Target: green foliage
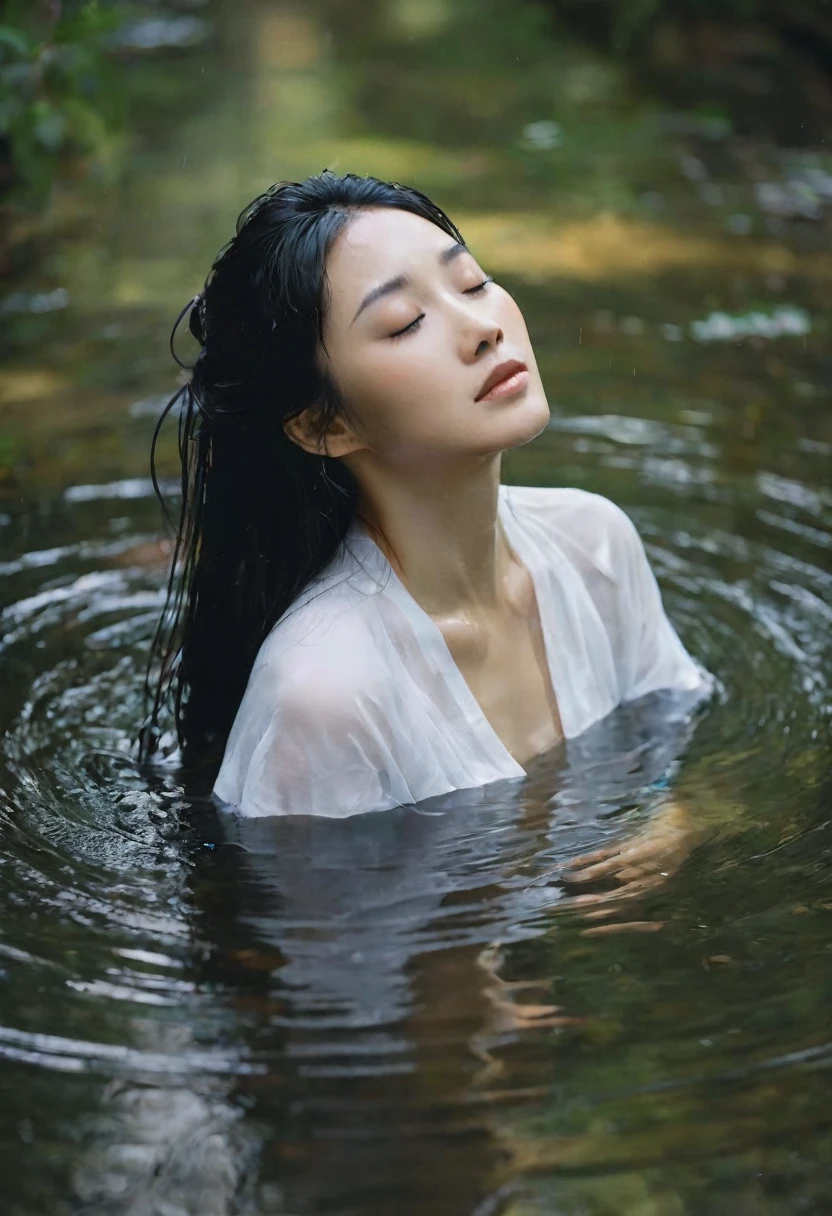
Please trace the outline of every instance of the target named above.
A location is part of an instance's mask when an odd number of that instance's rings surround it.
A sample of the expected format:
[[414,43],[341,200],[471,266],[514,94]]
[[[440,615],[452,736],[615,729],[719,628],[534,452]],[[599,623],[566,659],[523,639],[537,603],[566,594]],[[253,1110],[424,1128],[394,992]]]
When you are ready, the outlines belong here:
[[19,199],[43,201],[49,192],[57,163],[68,155],[101,153],[119,114],[113,68],[108,62],[104,48],[105,38],[118,23],[118,15],[93,0],[78,5],[54,3],[39,11],[30,5],[7,13],[7,24],[0,25],[0,138],[5,165],[4,184]]

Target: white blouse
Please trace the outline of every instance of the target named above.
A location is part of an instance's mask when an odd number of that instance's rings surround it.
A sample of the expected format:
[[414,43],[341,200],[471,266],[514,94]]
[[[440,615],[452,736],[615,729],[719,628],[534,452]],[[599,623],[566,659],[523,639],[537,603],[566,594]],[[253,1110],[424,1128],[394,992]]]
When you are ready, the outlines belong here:
[[[495,732],[455,663],[439,627],[410,594],[382,552],[356,518],[329,565],[311,581],[269,633],[259,651],[231,731],[213,793],[220,803],[247,816],[306,814],[339,817],[415,803],[428,797],[526,775]],[[566,740],[582,733],[620,704],[661,688],[712,690],[713,678],[688,654],[664,611],[659,589],[635,525],[623,511],[604,496],[577,489],[500,485],[498,513],[513,551],[528,568],[535,588],[549,672]]]

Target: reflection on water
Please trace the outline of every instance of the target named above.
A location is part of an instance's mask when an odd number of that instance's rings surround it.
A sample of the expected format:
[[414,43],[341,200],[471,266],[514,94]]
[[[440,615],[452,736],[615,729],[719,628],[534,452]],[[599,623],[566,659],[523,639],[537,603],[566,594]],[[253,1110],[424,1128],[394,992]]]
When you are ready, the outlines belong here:
[[[198,12],[210,32],[198,47],[129,68],[136,111],[136,158],[115,190],[66,190],[51,245],[5,309],[0,524],[2,590],[0,808],[0,1170],[4,1216],[82,1212],[139,1216],[394,1212],[460,1214],[826,1212],[832,1144],[827,1115],[830,894],[830,468],[832,425],[826,399],[827,212],[824,167],[720,134],[715,143],[627,92],[620,69],[555,34],[532,6],[471,9],[467,2],[285,5],[213,2]],[[636,519],[683,641],[720,680],[716,697],[699,708],[664,693],[627,708],[536,762],[527,778],[350,821],[237,821],[168,769],[141,775],[130,758],[149,634],[161,604],[166,548],[147,474],[148,436],[172,380],[165,344],[170,322],[201,281],[241,204],[269,182],[326,166],[413,180],[439,199],[524,307],[553,409],[549,431],[505,460],[506,481],[584,486],[610,495]],[[657,885],[621,904],[580,905],[567,875],[570,859],[661,825],[669,790],[697,824],[696,848]],[[778,171],[783,191],[814,182],[813,213],[771,209]]]

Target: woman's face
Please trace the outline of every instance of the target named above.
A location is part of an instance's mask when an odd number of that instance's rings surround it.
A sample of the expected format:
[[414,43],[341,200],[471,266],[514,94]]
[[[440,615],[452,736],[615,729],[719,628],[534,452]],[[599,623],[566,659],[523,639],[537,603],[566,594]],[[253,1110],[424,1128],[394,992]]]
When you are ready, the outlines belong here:
[[[399,464],[426,463],[499,452],[530,441],[546,427],[550,414],[523,316],[511,295],[497,283],[490,281],[473,255],[434,224],[398,209],[374,208],[358,212],[335,241],[326,262],[329,294],[323,332],[325,349],[318,354],[352,409],[353,427],[349,435],[337,434],[329,449],[332,456],[369,449],[387,462]],[[527,375],[519,377],[520,391],[477,401],[485,380],[499,365],[513,360],[526,365]]]

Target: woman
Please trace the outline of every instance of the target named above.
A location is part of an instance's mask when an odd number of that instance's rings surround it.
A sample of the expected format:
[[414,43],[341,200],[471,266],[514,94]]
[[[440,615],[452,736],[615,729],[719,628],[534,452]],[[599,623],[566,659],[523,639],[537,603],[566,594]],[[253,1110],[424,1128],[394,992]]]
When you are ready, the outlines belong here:
[[510,294],[483,271],[452,221],[417,189],[326,171],[301,183],[278,183],[247,208],[191,310],[190,328],[202,348],[188,385],[180,424],[184,501],[166,611],[153,650],[162,663],[142,748],[147,755],[157,746],[159,713],[167,690],[173,693],[178,738],[185,759],[225,749],[213,794],[244,815],[309,814],[340,816],[387,808],[502,779],[523,778],[527,762],[591,726],[621,702],[663,687],[703,692],[708,676],[689,656],[667,618],[640,539],[629,518],[606,498],[580,490],[501,486],[501,453],[535,439],[547,426],[549,410],[522,314]]

